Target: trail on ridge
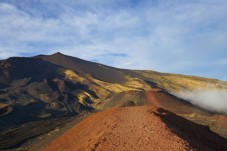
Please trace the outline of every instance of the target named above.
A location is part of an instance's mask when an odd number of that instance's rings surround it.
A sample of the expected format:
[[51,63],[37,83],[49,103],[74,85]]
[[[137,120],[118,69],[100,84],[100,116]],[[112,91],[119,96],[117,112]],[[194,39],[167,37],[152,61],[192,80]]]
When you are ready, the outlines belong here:
[[[145,106],[143,107],[137,107],[115,108],[109,109],[105,111],[97,113],[89,117],[80,123],[70,130],[65,133],[43,149],[45,151],[49,151],[54,150],[59,151],[68,150],[66,151],[99,150],[138,150],[142,151],[149,150],[184,150],[205,149],[207,150],[212,149],[209,145],[210,138],[218,140],[212,142],[215,149],[220,149],[227,148],[226,141],[220,137],[202,126],[192,123],[184,123],[184,119],[173,114],[161,108],[151,107]],[[190,128],[188,133],[193,133],[198,140],[189,140],[184,137],[180,136],[181,130],[176,127],[170,127],[174,125],[168,125],[163,117],[164,116],[173,116],[168,118],[169,121],[173,120],[181,123],[173,123],[177,125],[186,124],[193,128],[193,129]],[[205,134],[197,134],[201,136],[196,136],[196,132],[192,132],[191,130],[196,129]],[[207,136],[204,141],[199,137]],[[215,144],[219,143],[219,148],[215,148]],[[177,130],[180,133],[176,133]],[[207,138],[208,139],[208,146],[207,143]],[[192,144],[193,142],[198,144]]]

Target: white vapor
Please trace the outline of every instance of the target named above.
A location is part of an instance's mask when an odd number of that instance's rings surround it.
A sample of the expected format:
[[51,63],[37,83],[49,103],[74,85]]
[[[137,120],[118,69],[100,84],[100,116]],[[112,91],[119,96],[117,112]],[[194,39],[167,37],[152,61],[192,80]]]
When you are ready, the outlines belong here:
[[181,91],[173,94],[177,96],[179,96],[178,97],[190,102],[191,103],[204,109],[210,111],[225,113],[227,113],[227,90],[225,89],[196,89],[198,90],[194,90],[188,91],[190,90],[185,91]]

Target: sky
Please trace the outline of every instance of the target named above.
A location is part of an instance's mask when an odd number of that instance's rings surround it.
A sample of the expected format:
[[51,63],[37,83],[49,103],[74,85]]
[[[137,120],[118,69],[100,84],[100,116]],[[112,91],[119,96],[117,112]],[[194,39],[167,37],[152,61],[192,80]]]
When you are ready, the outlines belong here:
[[63,0],[0,0],[0,59],[4,59],[14,56],[32,56],[40,54],[44,54],[49,55],[58,52],[88,60],[93,61],[120,68],[153,70],[163,72],[184,74],[215,78],[227,81],[227,0]]

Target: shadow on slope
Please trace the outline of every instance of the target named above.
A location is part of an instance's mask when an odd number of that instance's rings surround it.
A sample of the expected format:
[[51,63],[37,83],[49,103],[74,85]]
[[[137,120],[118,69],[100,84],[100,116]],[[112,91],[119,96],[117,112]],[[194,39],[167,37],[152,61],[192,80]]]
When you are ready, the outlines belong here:
[[210,130],[208,126],[204,126],[194,123],[176,115],[164,109],[160,108],[159,108],[154,112],[150,112],[152,113],[161,118],[161,119],[167,126],[171,131],[180,137],[189,142],[190,146],[199,150],[226,150],[227,148],[227,140],[211,131]]
[[28,139],[31,139],[36,137],[42,134],[47,133],[53,130],[55,130],[61,128],[71,121],[76,120],[76,118],[74,117],[63,117],[59,118],[53,118],[51,119],[34,122],[26,123],[22,125],[2,131],[0,131],[0,150],[4,149],[7,150],[19,147],[20,146],[25,143]]
[[[61,77],[56,71],[61,68],[63,68],[58,65],[56,65],[38,58],[28,58],[18,57],[14,57],[6,60],[1,61],[0,66],[0,82],[5,85],[5,88],[7,85],[16,86],[23,86],[29,84],[27,83],[38,82],[43,81],[43,79],[52,79],[56,77]],[[8,67],[5,67],[7,63]]]

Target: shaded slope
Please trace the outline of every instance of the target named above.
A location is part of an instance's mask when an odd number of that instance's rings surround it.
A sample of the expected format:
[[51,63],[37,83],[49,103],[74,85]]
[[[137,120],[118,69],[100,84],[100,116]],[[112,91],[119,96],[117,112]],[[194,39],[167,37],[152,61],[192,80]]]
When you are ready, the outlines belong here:
[[[44,120],[35,122],[31,122],[21,125],[23,126],[18,126],[4,131],[0,131],[0,150],[7,150],[19,147],[28,140],[31,139],[32,139],[40,135],[47,133],[51,131],[57,130],[64,126],[71,121],[75,120],[75,118],[65,117],[61,117],[63,118],[53,118],[48,120]],[[23,149],[15,149],[18,150],[28,150],[25,148]]]
[[107,82],[114,83],[121,83],[126,81],[125,76],[125,74],[119,70],[115,68],[96,63],[83,60],[78,58],[65,55],[64,55],[60,53],[55,53],[55,54],[48,56],[39,56],[39,58],[57,65],[59,65],[67,69],[73,70],[81,74],[89,74],[100,80]]
[[34,81],[39,82],[44,80],[42,79],[51,79],[55,77],[60,77],[60,76],[57,72],[60,67],[61,66],[55,65],[53,64],[43,60],[36,58],[15,57],[14,57],[6,60],[1,61],[0,64],[0,83],[6,84],[3,88],[7,85],[16,86],[14,87],[23,86]]
[[9,114],[13,109],[11,106],[3,105],[0,104],[0,116],[3,116]]
[[38,58],[13,57],[5,60],[0,61],[0,103],[4,103],[6,107],[0,109],[1,114],[0,119],[0,129],[21,124],[28,122],[32,122],[62,116],[66,116],[77,115],[82,112],[86,111],[90,112],[93,108],[80,103],[77,97],[72,94],[76,91],[83,91],[92,93],[91,95],[94,95],[91,90],[89,90],[88,86],[77,83],[73,83],[65,79],[65,75],[60,73],[64,68]]
[[130,107],[128,108],[119,108],[111,109],[92,115],[65,133],[43,149],[44,151],[57,150],[55,151],[68,150],[118,150],[187,150],[197,149],[204,150],[227,150],[227,141],[209,130],[206,127],[198,125],[179,117],[172,113],[160,108],[140,107]]

